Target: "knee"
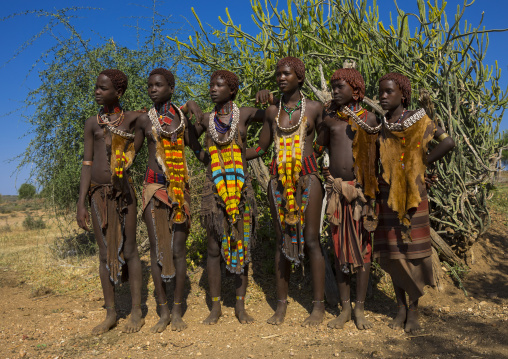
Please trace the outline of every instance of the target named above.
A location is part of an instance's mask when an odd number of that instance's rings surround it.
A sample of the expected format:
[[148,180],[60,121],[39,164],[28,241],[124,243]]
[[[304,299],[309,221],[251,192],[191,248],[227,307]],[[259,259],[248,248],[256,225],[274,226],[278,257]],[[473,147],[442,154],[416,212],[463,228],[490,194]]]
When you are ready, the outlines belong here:
[[128,261],[134,258],[139,257],[136,244],[131,246],[125,246],[123,252],[124,258],[127,262]]
[[207,253],[209,259],[217,259],[219,256],[220,258],[220,248],[217,247],[219,246],[208,246]]
[[308,241],[306,237],[305,240],[305,244],[309,253],[321,252],[321,245],[319,241],[319,238],[317,238],[315,236],[311,237],[310,237]]

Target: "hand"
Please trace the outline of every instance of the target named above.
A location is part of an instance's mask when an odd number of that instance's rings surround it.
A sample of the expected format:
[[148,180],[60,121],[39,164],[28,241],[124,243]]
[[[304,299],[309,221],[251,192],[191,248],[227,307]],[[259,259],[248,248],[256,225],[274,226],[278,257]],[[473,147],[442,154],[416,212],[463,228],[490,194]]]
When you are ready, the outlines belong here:
[[87,231],[91,231],[90,230],[88,226],[90,225],[90,221],[89,214],[87,208],[83,205],[78,205],[76,219],[79,227]]
[[332,177],[329,170],[329,167],[322,167],[322,174],[325,179]]
[[190,114],[189,119],[189,120],[192,119],[193,115],[195,117],[197,121],[201,121],[201,116],[202,118],[203,114],[200,108],[195,101],[191,100],[188,100],[185,106],[187,107],[187,114]]
[[427,189],[429,189],[438,182],[439,182],[439,179],[437,175],[438,174],[432,173],[425,175],[425,184]]
[[267,104],[273,105],[274,101],[274,97],[272,93],[269,91],[265,89],[261,90],[256,93],[256,104],[260,103],[264,104],[269,103]]

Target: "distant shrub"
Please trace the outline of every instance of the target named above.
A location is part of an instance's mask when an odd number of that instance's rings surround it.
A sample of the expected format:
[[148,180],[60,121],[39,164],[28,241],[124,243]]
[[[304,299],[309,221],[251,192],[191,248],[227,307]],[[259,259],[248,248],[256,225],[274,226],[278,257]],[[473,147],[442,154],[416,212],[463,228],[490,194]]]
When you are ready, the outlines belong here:
[[36,192],[36,187],[31,184],[27,183],[23,183],[18,190],[19,199],[31,199],[35,196]]
[[46,225],[42,218],[37,218],[37,219],[28,214],[22,224],[25,229],[27,230],[31,230],[42,229],[46,228]]

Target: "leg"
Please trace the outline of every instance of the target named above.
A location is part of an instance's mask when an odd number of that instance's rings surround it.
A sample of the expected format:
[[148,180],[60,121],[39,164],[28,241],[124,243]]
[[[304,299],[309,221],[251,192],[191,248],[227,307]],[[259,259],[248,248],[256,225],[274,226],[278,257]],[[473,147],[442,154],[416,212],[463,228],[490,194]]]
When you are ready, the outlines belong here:
[[365,317],[364,310],[364,306],[366,295],[370,272],[371,262],[367,263],[364,263],[364,270],[362,271],[359,270],[357,273],[357,277],[356,300],[354,309],[355,323],[357,327],[360,330],[372,328],[372,323],[368,321]]
[[336,318],[327,323],[330,328],[341,329],[344,327],[345,323],[351,320],[351,312],[352,312],[350,296],[350,284],[351,280],[350,275],[346,274],[342,272],[340,265],[336,257],[335,263],[337,283],[339,290],[341,301],[341,305],[342,309],[340,315]]
[[[133,333],[139,331],[144,324],[144,318],[142,318],[141,303],[141,290],[142,278],[141,263],[137,249],[136,236],[136,220],[137,210],[135,201],[134,201],[128,205],[125,220],[125,240],[123,252],[128,268],[131,296],[132,306],[131,315],[124,328],[124,332],[129,333]],[[135,198],[135,194],[131,188],[131,198]]]
[[419,321],[418,314],[418,300],[415,301],[409,304],[407,315],[407,318],[405,326],[405,331],[406,333],[415,334],[422,329],[421,328]]
[[325,310],[324,299],[325,275],[325,266],[323,254],[320,242],[320,228],[321,210],[323,194],[323,190],[320,182],[313,176],[311,176],[311,188],[308,205],[305,214],[305,227],[304,231],[305,247],[310,258],[312,281],[314,301],[313,302],[313,309],[311,314],[302,324],[302,326],[315,326],[321,323],[324,317]]
[[235,276],[236,296],[235,314],[241,324],[249,324],[254,322],[254,318],[247,314],[245,307],[245,299],[246,291],[248,283],[248,273],[249,265],[245,265],[243,274],[238,274]]
[[395,318],[389,323],[389,327],[393,329],[402,329],[406,320],[407,312],[407,308],[406,295],[405,291],[401,288],[395,285],[395,284],[392,280],[397,302],[398,312]]
[[182,320],[182,308],[184,289],[187,268],[186,257],[186,241],[188,234],[188,228],[186,224],[179,224],[175,226],[173,246],[173,252],[176,271],[173,308],[171,313],[172,321],[171,326],[172,330],[180,331],[186,328],[187,324]]
[[212,299],[212,308],[210,314],[203,322],[205,324],[216,324],[221,315],[222,315],[220,298],[221,292],[221,273],[220,266],[221,254],[218,241],[216,239],[213,233],[207,233],[208,241],[207,262],[208,280],[209,288]]
[[151,207],[151,203],[145,210],[143,215],[147,228],[150,246],[151,272],[155,290],[157,306],[160,311],[160,320],[149,330],[153,333],[159,333],[165,330],[170,321],[170,312],[167,304],[166,291],[165,285],[161,277],[161,268],[158,263],[157,259],[155,227],[154,228]]
[[284,255],[282,251],[282,235],[278,221],[278,213],[275,205],[273,202],[273,197],[271,185],[269,183],[269,189],[268,193],[272,219],[274,221],[277,243],[275,258],[276,287],[277,289],[277,305],[276,310],[273,316],[266,321],[270,324],[277,325],[283,324],[286,313],[288,290],[290,274],[290,263]]
[[92,220],[94,233],[99,249],[99,257],[100,261],[99,274],[105,302],[105,307],[107,311],[105,320],[94,328],[93,327],[92,334],[96,335],[102,334],[108,331],[117,324],[115,304],[115,288],[113,283],[110,279],[109,271],[106,266],[107,262],[107,250],[102,238],[102,233],[97,216],[94,210],[92,208]]

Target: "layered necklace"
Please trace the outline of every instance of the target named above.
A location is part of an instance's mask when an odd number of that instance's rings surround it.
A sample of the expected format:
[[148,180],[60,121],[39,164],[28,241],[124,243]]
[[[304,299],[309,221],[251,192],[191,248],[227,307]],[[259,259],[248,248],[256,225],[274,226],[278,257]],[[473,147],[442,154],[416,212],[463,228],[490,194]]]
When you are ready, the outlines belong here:
[[[283,132],[287,133],[292,132],[298,128],[299,128],[304,116],[305,112],[306,101],[304,97],[302,92],[300,90],[300,100],[296,107],[292,110],[291,114],[288,111],[283,103],[282,98],[279,103],[278,112],[276,119],[276,123],[278,128]],[[301,105],[301,112],[298,123],[293,126],[286,128],[281,127],[279,121],[280,116],[281,108],[284,108],[285,112],[287,112],[289,116],[290,122],[291,124],[291,116],[293,112],[300,108],[300,103]]]
[[[240,117],[240,113],[239,109],[235,103],[231,102],[232,111],[231,112],[231,117],[229,122],[226,126],[218,119],[218,115],[217,108],[214,112],[210,112],[209,120],[209,124],[210,134],[215,143],[222,146],[229,144],[233,140],[236,135],[236,131],[239,121]],[[230,130],[230,132],[225,141],[220,141],[218,133],[224,134]]]
[[[102,107],[99,111],[99,112],[97,116],[97,121],[99,125],[106,125],[110,127],[117,127],[123,122],[124,118],[124,113],[120,106],[116,106],[112,108],[107,107],[109,108]],[[115,120],[111,121],[109,116],[113,115],[115,114],[121,114]]]
[[283,102],[283,98],[281,102],[284,110],[288,115],[289,117],[289,123],[292,124],[292,115],[296,110],[300,109],[302,105],[302,101],[303,97],[301,93],[300,91],[300,95],[301,97],[297,104],[296,104],[294,108],[290,108],[285,104]]
[[[165,115],[161,115],[153,106],[149,111],[148,115],[152,122],[152,123],[156,130],[157,134],[159,134],[166,138],[170,139],[174,142],[176,141],[176,137],[185,126],[184,123],[184,116],[181,110],[177,106],[176,109],[178,110],[180,118],[180,124],[175,130],[171,131],[165,131],[161,125],[165,123],[169,125],[173,121],[174,117],[171,119],[169,123],[164,120]],[[174,111],[172,112],[175,113],[174,109],[175,107],[170,104],[170,108]]]
[[359,105],[357,107],[353,107],[353,109],[347,106],[343,106],[338,112],[338,116],[344,116],[347,118],[351,118],[360,127],[370,134],[374,134],[380,131],[382,123],[375,127],[369,126],[362,118],[358,117],[362,115],[367,111]]
[[[215,110],[215,114],[214,118],[215,128],[219,133],[224,134],[230,129],[233,118],[232,112],[233,110],[233,103],[234,102],[230,101],[225,104],[218,110],[216,105]],[[231,114],[231,116],[227,124],[223,123],[220,119],[218,115],[224,115],[224,116],[228,115]]]

